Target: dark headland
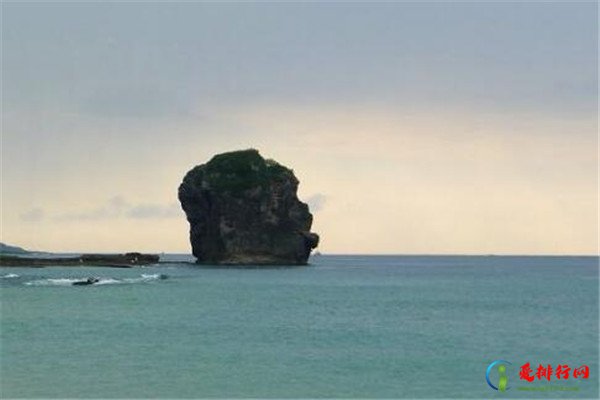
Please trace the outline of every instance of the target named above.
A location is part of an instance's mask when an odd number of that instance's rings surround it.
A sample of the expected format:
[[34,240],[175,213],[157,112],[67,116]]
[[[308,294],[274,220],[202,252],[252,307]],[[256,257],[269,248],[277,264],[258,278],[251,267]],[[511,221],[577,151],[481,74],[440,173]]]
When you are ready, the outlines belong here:
[[26,252],[18,254],[0,253],[0,266],[7,267],[35,267],[58,266],[78,267],[81,266],[94,266],[124,268],[155,264],[159,262],[159,256],[152,254],[133,253],[117,254],[85,254],[76,256],[54,257],[38,257],[30,255]]
[[301,265],[306,263],[312,249],[318,245],[319,235],[310,232],[313,218],[307,205],[297,198],[298,181],[292,170],[272,160],[265,160],[257,150],[251,149],[218,154],[206,163],[195,167],[186,174],[178,190],[179,200],[190,224],[190,240],[193,254],[199,263],[222,265]]

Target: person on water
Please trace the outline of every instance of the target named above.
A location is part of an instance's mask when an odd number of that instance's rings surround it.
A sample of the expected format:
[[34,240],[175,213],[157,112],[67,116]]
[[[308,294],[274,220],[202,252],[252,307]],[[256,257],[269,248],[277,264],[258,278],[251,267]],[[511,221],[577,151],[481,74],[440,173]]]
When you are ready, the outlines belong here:
[[99,282],[99,279],[95,277],[88,277],[85,281],[81,281],[73,282],[73,285],[91,285],[95,283]]

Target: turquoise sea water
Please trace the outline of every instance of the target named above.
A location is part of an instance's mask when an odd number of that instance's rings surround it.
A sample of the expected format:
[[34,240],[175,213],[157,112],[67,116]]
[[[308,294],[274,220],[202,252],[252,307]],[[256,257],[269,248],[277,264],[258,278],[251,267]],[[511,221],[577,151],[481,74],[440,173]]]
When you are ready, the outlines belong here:
[[[318,256],[306,267],[262,269],[220,269],[202,268],[176,262],[189,257],[171,255],[172,263],[154,267],[130,269],[85,268],[0,268],[1,318],[0,363],[0,397],[99,398],[232,398],[342,398],[598,398],[598,257],[346,256]],[[527,382],[519,379],[519,366],[528,361],[536,371],[538,365],[590,366],[590,378]],[[509,391],[502,393],[490,389],[485,379],[486,366],[498,358],[512,362],[508,367]],[[102,277],[100,286],[71,286],[72,280],[89,276]],[[518,390],[523,386],[547,389],[535,392]],[[550,390],[546,388],[579,388],[575,391]],[[497,385],[498,380],[494,370],[490,378]],[[160,280],[157,274],[167,274],[170,279]]]

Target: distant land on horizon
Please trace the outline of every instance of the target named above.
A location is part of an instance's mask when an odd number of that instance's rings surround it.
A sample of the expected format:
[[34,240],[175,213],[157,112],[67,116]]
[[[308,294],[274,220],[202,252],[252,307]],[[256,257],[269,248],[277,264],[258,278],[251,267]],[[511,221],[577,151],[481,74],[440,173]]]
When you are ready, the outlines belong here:
[[0,253],[16,254],[20,254],[29,253],[29,251],[17,246],[5,244],[5,243],[0,242]]
[[[422,254],[399,253],[372,253],[368,254],[360,253],[332,253],[314,252],[310,257],[329,256],[349,256],[353,257],[368,256],[391,257],[397,257],[401,256],[408,257],[594,257],[599,258],[600,254],[492,254],[494,253],[486,254],[434,254],[420,253]],[[106,252],[82,251],[64,251],[54,252],[34,250],[28,250],[21,247],[0,242],[0,254],[9,254],[13,255],[26,254],[82,254],[86,253],[101,254],[115,254],[122,253],[122,251]],[[191,255],[191,252],[172,252],[154,251],[155,254]]]

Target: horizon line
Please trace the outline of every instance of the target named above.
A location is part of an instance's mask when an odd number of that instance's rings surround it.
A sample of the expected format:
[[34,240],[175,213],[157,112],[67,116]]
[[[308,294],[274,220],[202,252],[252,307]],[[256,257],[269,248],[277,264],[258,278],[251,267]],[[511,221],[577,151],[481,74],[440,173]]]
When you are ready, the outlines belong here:
[[[600,253],[594,254],[530,254],[522,253],[518,254],[512,253],[336,253],[338,252],[327,253],[317,252],[319,254],[311,253],[309,257],[334,256],[348,256],[355,257],[368,256],[391,257],[593,257],[600,258]],[[30,253],[66,254],[121,254],[135,252],[146,254],[171,255],[188,255],[193,257],[192,252],[184,252],[154,251],[148,252],[132,250],[130,251],[116,251],[112,252],[100,251],[54,251],[30,250],[24,249]]]

